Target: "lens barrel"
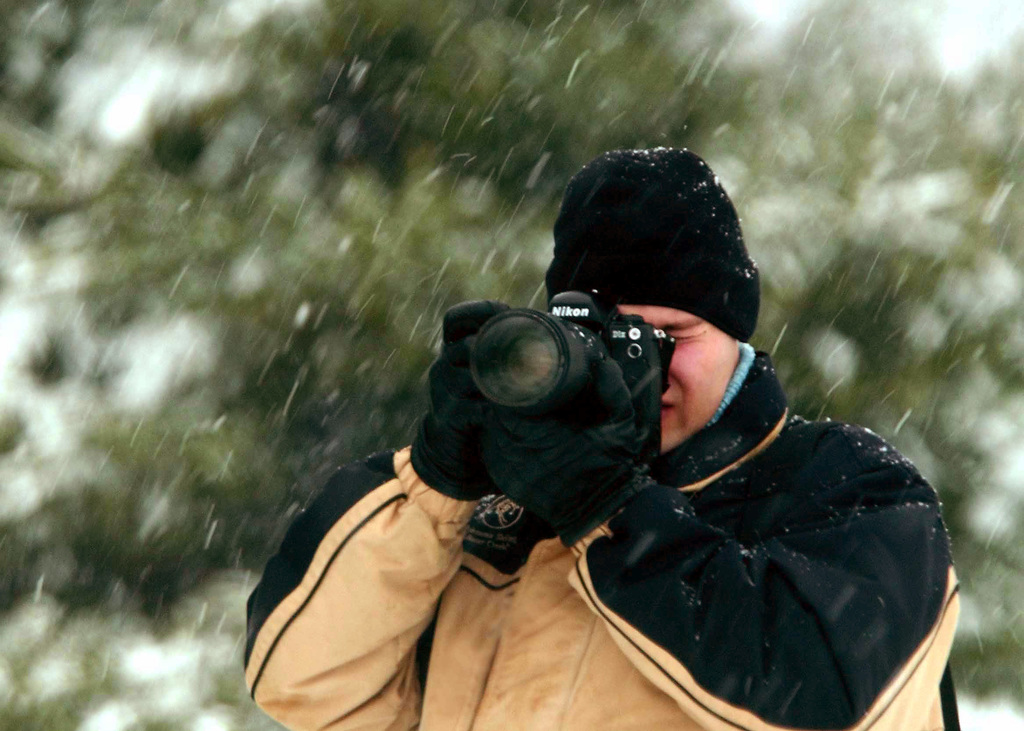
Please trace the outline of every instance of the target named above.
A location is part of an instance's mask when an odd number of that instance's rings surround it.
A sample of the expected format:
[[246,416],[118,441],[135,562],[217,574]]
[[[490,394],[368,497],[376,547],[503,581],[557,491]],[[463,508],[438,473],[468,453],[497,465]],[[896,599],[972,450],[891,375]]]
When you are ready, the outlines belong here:
[[476,385],[487,399],[497,404],[514,408],[524,413],[539,414],[546,413],[566,403],[581,391],[589,380],[591,362],[600,346],[593,333],[570,322],[534,310],[519,309],[502,312],[488,320],[477,334],[471,351],[470,368]]

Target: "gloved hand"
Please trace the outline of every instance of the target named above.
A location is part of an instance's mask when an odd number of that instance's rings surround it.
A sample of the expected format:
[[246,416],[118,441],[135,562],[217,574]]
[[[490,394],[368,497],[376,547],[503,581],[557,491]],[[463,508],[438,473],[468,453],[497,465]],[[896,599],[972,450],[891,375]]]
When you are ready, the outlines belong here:
[[593,392],[604,412],[601,419],[589,418],[576,421],[564,409],[556,414],[527,416],[505,407],[489,405],[482,441],[484,462],[497,487],[507,496],[546,521],[558,534],[565,545],[571,545],[609,518],[632,496],[654,482],[648,475],[647,467],[637,462],[641,442],[635,423],[630,393],[623,380],[621,369],[613,359],[606,358],[595,365],[593,375]]
[[484,300],[459,303],[446,312],[443,324],[443,344],[440,354],[429,370],[430,409],[421,422],[419,431],[412,445],[411,460],[416,473],[433,489],[460,500],[474,500],[497,491],[482,462],[480,454],[480,434],[485,400],[474,384],[469,367],[470,348],[476,332],[489,318],[509,307],[497,301]]

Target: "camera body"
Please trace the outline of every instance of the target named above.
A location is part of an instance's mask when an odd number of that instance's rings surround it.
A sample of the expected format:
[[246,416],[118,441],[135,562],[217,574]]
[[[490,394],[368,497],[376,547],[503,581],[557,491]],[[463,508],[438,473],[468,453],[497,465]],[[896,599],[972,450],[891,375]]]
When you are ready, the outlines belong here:
[[660,453],[660,419],[661,395],[667,387],[667,373],[674,347],[674,340],[636,315],[623,315],[595,293],[568,290],[553,297],[547,313],[529,309],[511,309],[494,316],[484,324],[476,335],[471,352],[470,367],[476,385],[488,400],[535,416],[561,409],[569,414],[590,415],[589,400],[582,396],[589,385],[594,362],[610,356],[620,365],[625,383],[631,392],[636,422],[643,444],[642,459],[649,462]]

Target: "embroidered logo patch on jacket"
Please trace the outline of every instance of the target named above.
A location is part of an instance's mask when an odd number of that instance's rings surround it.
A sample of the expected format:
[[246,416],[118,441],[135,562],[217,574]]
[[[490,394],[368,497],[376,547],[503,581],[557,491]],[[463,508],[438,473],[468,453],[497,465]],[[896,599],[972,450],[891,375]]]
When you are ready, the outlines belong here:
[[469,523],[463,543],[465,551],[483,560],[504,574],[513,575],[524,565],[537,542],[555,536],[554,531],[539,518],[512,500],[497,493],[481,499]]

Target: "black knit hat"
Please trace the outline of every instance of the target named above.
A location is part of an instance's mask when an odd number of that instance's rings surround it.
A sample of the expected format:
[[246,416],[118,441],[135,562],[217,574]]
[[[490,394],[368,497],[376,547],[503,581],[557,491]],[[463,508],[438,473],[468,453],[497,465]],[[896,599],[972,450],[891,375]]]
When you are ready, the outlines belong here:
[[596,291],[616,302],[666,306],[694,313],[739,340],[748,341],[755,328],[759,306],[759,279],[755,263],[748,257],[736,211],[717,177],[700,157],[685,149],[660,148],[648,150],[622,150],[606,152],[582,168],[568,184],[554,229],[555,252],[545,278],[549,298],[566,290]]

